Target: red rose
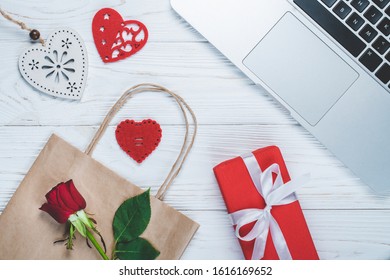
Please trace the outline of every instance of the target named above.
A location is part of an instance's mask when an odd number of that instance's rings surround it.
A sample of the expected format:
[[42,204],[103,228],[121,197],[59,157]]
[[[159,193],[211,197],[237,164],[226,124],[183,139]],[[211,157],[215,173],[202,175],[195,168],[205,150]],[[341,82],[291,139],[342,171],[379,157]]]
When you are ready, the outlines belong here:
[[39,209],[48,213],[59,223],[63,224],[69,221],[69,234],[66,245],[67,249],[72,249],[74,236],[76,230],[84,237],[90,240],[104,260],[109,259],[105,253],[105,252],[98,243],[90,230],[97,233],[101,238],[104,245],[104,242],[102,237],[95,227],[94,222],[84,211],[86,207],[86,202],[82,195],[78,192],[72,180],[60,183],[53,188],[45,195],[47,202],[42,205]]
[[49,191],[46,195],[47,202],[42,205],[40,209],[46,212],[52,216],[58,223],[66,223],[70,216],[81,210],[85,209],[86,205],[86,201],[83,197],[74,186],[73,180],[70,180],[65,183],[60,183]]

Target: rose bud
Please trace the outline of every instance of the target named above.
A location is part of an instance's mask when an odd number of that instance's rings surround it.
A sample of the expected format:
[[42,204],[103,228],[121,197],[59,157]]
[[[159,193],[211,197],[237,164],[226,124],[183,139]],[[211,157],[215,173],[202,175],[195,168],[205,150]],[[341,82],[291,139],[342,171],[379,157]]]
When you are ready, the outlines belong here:
[[65,183],[60,183],[49,191],[46,195],[47,203],[44,203],[40,209],[48,213],[59,223],[66,223],[70,216],[81,210],[85,209],[86,205],[86,201],[74,186],[73,180],[70,180]]
[[46,212],[52,216],[57,222],[62,224],[68,222],[70,223],[70,229],[67,244],[67,249],[72,249],[75,229],[84,237],[89,239],[104,259],[108,259],[104,252],[91,233],[88,229],[90,229],[94,232],[100,235],[91,220],[84,211],[86,207],[86,201],[76,188],[72,180],[60,183],[53,188],[45,195],[47,202],[42,205],[39,209]]

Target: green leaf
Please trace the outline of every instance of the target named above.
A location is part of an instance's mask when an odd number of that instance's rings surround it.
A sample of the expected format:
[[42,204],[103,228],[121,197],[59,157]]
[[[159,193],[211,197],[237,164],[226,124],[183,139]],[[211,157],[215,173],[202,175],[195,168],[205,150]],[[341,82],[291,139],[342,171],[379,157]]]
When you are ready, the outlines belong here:
[[135,239],[141,235],[145,230],[150,220],[151,215],[150,198],[150,189],[137,196],[131,198],[125,201],[117,210],[114,217],[113,224],[114,237],[116,243],[122,243],[131,241]]
[[154,260],[159,256],[160,252],[153,247],[148,241],[140,237],[135,239],[130,242],[124,243],[118,243],[116,247],[115,254],[118,259],[123,260]]

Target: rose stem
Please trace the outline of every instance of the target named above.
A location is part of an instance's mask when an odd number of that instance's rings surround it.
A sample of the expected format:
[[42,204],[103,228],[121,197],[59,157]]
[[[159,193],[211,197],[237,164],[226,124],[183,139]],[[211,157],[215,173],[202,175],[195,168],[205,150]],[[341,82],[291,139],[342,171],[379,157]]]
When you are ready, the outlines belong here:
[[106,255],[104,251],[96,240],[91,232],[87,229],[86,231],[86,235],[89,240],[90,240],[101,256],[104,260],[109,260],[108,256]]

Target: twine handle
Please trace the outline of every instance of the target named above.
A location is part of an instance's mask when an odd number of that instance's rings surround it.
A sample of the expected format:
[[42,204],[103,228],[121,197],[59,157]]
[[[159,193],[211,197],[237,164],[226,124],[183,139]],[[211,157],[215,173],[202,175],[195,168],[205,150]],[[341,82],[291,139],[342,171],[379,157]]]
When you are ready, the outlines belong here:
[[[179,154],[168,175],[158,190],[155,197],[162,200],[174,180],[178,175],[189,153],[193,146],[197,132],[197,128],[198,126],[196,117],[193,111],[187,103],[178,95],[164,87],[154,84],[148,83],[144,83],[132,87],[125,91],[118,101],[116,102],[110,110],[84,153],[91,156],[97,144],[106,130],[109,124],[115,115],[126,102],[129,99],[137,93],[148,92],[162,92],[167,94],[174,98],[181,110],[185,119],[186,131],[182,147]],[[186,109],[189,112],[194,124],[194,129],[191,137],[189,140],[189,130],[190,126]]]
[[[29,28],[24,22],[17,20],[13,18],[3,10],[0,7],[0,14],[6,19],[20,26],[21,29],[26,30],[30,32],[34,30],[34,29]],[[39,36],[39,42],[44,46],[45,46],[45,42],[41,36]]]

